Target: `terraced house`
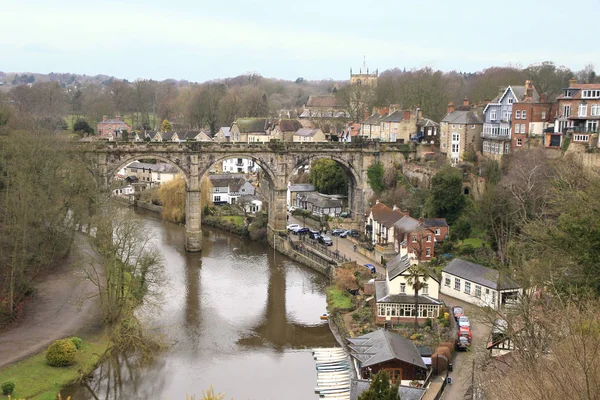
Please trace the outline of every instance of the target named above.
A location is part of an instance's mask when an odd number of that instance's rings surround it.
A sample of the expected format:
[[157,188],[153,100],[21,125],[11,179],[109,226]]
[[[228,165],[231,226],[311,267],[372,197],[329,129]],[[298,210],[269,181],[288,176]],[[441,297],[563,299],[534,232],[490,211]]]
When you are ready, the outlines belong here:
[[598,143],[597,135],[599,131],[600,111],[600,84],[579,84],[573,78],[570,82],[569,87],[564,89],[562,93],[558,98],[557,113],[553,133],[548,134],[547,147],[556,147],[561,145],[565,135],[572,135],[573,142],[585,144],[591,147],[596,147]]
[[483,130],[483,120],[476,108],[471,106],[468,99],[465,98],[462,106],[456,107],[453,102],[448,103],[447,114],[442,120],[440,124],[440,152],[447,155],[453,164],[464,161],[465,155],[469,152],[475,153],[481,151],[481,134]]
[[232,125],[229,133],[230,137],[232,142],[251,143],[262,143],[269,142],[271,137],[268,131],[268,118],[238,118]]

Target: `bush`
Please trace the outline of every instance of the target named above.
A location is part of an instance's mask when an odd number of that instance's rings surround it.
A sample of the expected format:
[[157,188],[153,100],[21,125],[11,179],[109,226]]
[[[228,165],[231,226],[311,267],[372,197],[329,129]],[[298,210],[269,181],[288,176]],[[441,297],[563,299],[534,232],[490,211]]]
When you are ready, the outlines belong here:
[[74,343],[69,339],[60,339],[51,344],[47,349],[46,358],[49,365],[59,367],[71,365],[75,360],[77,349]]
[[81,349],[82,343],[82,339],[78,337],[72,337],[70,338],[69,338],[74,345],[75,345],[76,349]]
[[16,385],[15,384],[13,381],[7,381],[3,383],[2,383],[1,387],[3,396],[4,395],[10,395],[12,394],[14,390]]

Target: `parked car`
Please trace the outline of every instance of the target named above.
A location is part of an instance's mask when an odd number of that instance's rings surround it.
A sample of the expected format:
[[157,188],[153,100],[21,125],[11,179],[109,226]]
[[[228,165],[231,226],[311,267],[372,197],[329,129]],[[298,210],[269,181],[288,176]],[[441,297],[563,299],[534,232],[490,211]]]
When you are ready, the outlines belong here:
[[464,310],[462,307],[456,306],[452,308],[452,309],[455,320],[458,320],[458,318],[465,315]]
[[468,338],[467,338],[463,336],[458,336],[455,343],[456,350],[463,350],[465,351],[470,347],[471,343]]
[[350,217],[350,213],[348,212],[342,212],[338,215],[342,218],[348,218]]
[[314,240],[318,240],[321,236],[319,232],[317,231],[309,231],[308,235],[310,236],[308,237]]
[[375,274],[376,273],[376,269],[374,265],[372,264],[365,264],[364,266],[368,268],[369,269],[371,273]]
[[320,236],[318,240],[319,242],[328,246],[332,246],[333,245],[333,241],[330,237],[326,236]]
[[460,326],[459,328],[458,335],[461,336],[467,337],[470,340],[472,340],[472,332],[470,328],[471,327],[464,326]]
[[292,212],[296,210],[298,208],[295,206],[290,206],[288,209],[289,212]]
[[338,235],[340,236],[338,237],[342,238],[346,238],[348,235],[350,231],[348,230],[346,230]]
[[468,317],[463,315],[464,316],[459,317],[458,319],[458,323],[459,327],[469,327],[470,329],[470,322]]
[[352,237],[360,237],[360,232],[358,230],[352,229],[348,231],[348,235]]
[[287,231],[292,231],[293,229],[300,228],[300,225],[298,224],[291,224],[287,225]]
[[342,233],[347,232],[345,231],[347,230],[343,229],[336,228],[331,231],[332,235],[336,236]]
[[297,235],[299,235],[304,234],[309,232],[309,228],[305,227],[298,227],[300,228],[296,228],[291,232]]

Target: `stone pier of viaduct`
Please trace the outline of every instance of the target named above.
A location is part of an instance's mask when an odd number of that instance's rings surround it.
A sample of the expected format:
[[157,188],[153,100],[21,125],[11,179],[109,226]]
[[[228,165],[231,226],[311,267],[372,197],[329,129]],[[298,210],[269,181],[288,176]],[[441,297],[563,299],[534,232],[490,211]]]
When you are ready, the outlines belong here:
[[288,183],[296,169],[322,157],[336,161],[347,174],[349,184],[348,203],[356,222],[362,222],[368,207],[368,200],[372,195],[367,176],[368,167],[379,160],[384,166],[402,164],[409,152],[406,145],[393,143],[368,142],[360,143],[288,143],[282,142],[260,143],[226,143],[204,142],[163,143],[94,141],[78,143],[80,150],[95,160],[100,183],[105,188],[110,188],[110,181],[118,170],[133,161],[140,159],[157,159],[174,165],[181,171],[186,183],[186,248],[189,252],[202,250],[200,179],[216,164],[227,158],[244,158],[252,160],[262,169],[264,178],[269,182],[268,197],[268,239],[271,246],[278,247],[277,238],[280,233],[285,233],[286,219],[286,198]]

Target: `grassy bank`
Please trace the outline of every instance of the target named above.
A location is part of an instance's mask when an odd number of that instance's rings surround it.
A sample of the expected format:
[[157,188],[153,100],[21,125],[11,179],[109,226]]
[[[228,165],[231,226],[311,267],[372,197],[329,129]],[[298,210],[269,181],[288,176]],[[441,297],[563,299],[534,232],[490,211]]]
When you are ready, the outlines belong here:
[[330,311],[341,310],[347,310],[353,308],[352,300],[349,294],[345,291],[341,290],[335,286],[329,286],[327,289],[327,300]]
[[16,385],[12,398],[17,399],[55,400],[60,390],[74,382],[81,376],[92,372],[108,346],[108,339],[103,332],[88,338],[84,338],[82,347],[78,352],[75,363],[67,367],[53,367],[48,365],[46,361],[46,352],[35,355],[0,370],[0,382],[13,381]]

